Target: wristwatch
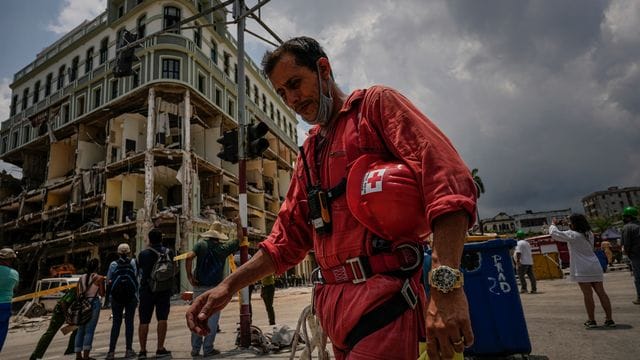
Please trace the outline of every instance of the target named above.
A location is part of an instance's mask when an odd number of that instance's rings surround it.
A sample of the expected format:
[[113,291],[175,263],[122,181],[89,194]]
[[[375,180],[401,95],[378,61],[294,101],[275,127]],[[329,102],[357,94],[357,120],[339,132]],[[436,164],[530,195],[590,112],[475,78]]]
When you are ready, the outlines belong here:
[[454,289],[462,287],[464,283],[463,275],[460,270],[452,268],[451,267],[443,265],[433,269],[429,273],[429,284],[440,292],[445,293],[451,292]]

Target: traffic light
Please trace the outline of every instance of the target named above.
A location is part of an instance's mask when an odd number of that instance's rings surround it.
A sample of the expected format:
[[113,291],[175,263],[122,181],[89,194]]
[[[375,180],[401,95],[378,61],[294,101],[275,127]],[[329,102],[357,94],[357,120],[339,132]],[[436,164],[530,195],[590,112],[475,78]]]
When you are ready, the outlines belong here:
[[134,53],[136,48],[140,47],[140,45],[134,46],[130,46],[128,45],[137,40],[137,34],[134,34],[125,29],[124,29],[121,34],[120,38],[118,40],[118,48],[116,51],[116,64],[113,70],[113,75],[116,77],[123,77],[133,75],[134,73],[132,68],[133,62],[138,60]]
[[216,155],[223,160],[233,163],[238,163],[239,158],[238,155],[238,130],[234,128],[233,130],[225,131],[222,137],[217,140],[218,143],[222,144],[222,151]]
[[264,138],[269,129],[265,123],[259,121],[255,124],[247,126],[247,135],[248,139],[247,146],[247,157],[252,159],[254,158],[261,157],[264,152],[269,146],[269,141]]

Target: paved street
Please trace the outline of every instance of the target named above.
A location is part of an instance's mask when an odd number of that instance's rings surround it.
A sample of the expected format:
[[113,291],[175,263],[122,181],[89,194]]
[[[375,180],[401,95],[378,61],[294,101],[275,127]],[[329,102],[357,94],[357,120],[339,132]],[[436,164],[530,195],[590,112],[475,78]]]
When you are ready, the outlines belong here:
[[[605,285],[613,304],[614,318],[619,325],[614,329],[585,330],[581,324],[587,319],[578,285],[569,282],[565,279],[539,281],[538,294],[523,294],[522,299],[534,355],[547,355],[551,359],[636,359],[640,353],[640,343],[638,337],[640,326],[640,306],[631,304],[634,294],[632,279],[628,271],[605,273]],[[277,291],[275,302],[277,322],[295,328],[300,312],[309,304],[310,288],[290,288]],[[232,302],[222,315],[221,322],[222,331],[216,338],[216,347],[223,352],[218,358],[263,358],[267,356],[248,351],[240,352],[236,350],[235,343],[238,302]],[[44,321],[31,327],[11,330],[0,359],[27,359],[39,337],[45,330],[48,322]],[[185,304],[172,307],[167,344],[167,348],[172,351],[174,359],[190,359],[190,336],[185,326],[184,316]],[[110,310],[103,310],[96,332],[92,356],[99,359],[106,355],[111,322],[109,318]],[[67,338],[58,333],[47,353],[46,359],[73,359],[73,356],[62,356]],[[263,304],[257,293],[253,296],[254,324],[269,332]],[[149,349],[155,351],[155,322],[152,322],[150,334]],[[121,332],[117,356],[123,356],[125,334]],[[605,319],[602,310],[597,306],[595,315],[600,323]],[[269,358],[289,358],[288,353],[270,354]],[[138,349],[137,334],[133,348]]]

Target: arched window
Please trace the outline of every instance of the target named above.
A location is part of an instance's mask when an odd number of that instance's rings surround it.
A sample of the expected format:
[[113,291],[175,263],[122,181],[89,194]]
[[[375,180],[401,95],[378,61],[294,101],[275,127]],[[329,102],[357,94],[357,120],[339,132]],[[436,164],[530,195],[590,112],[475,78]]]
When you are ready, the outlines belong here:
[[[180,22],[181,16],[181,10],[176,7],[168,6],[164,8],[163,29],[166,29]],[[169,32],[180,34],[180,29],[178,27]]]
[[137,21],[137,31],[138,37],[139,39],[145,36],[146,34],[146,15],[143,15],[139,17]]

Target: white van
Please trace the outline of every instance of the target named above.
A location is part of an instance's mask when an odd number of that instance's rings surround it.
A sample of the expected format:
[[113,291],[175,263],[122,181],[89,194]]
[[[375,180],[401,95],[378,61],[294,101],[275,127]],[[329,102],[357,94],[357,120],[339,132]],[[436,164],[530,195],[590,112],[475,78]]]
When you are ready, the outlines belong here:
[[[37,281],[35,292],[42,291],[59,287],[74,284],[78,282],[81,275],[76,275],[74,274],[67,277],[45,278]],[[34,302],[41,305],[48,312],[52,312],[57,302],[64,294],[64,290],[52,294],[48,294],[34,299]]]

